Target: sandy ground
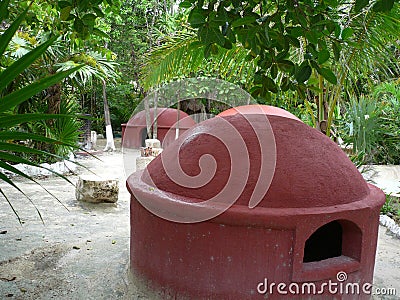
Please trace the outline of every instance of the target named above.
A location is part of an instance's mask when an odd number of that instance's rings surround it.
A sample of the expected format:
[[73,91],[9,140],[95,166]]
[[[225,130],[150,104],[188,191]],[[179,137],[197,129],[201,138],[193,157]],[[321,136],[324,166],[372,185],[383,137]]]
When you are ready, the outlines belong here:
[[[122,152],[117,150],[113,153],[106,153],[99,155],[100,160],[86,157],[78,160],[96,174],[119,178],[120,188],[118,204],[89,204],[75,201],[75,187],[56,177],[41,178],[40,183],[57,197],[66,207],[62,206],[57,200],[35,184],[21,179],[14,180],[32,200],[40,211],[44,220],[43,224],[33,206],[24,196],[2,183],[0,188],[8,195],[24,223],[20,225],[5,200],[0,202],[0,299],[155,299],[131,279],[129,268],[129,194],[125,187],[125,178]],[[400,240],[387,233],[385,228],[380,228],[374,281],[377,287],[395,288],[400,296]],[[126,162],[132,162],[127,173],[133,172],[136,152],[126,154]],[[400,297],[387,297],[377,296],[376,299],[400,299]],[[78,176],[70,175],[69,179],[75,184]],[[80,168],[78,174],[88,173],[86,169]]]

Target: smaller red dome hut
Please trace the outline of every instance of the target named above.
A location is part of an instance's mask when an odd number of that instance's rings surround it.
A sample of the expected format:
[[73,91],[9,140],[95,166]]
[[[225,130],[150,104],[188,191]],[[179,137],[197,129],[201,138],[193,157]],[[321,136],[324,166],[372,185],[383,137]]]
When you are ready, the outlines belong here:
[[[146,122],[146,115],[145,111],[141,111],[130,118],[128,122],[122,125],[122,145],[126,148],[139,148],[144,146],[144,142],[147,137]],[[157,108],[157,137],[160,141],[163,148],[167,147],[171,142],[175,140],[175,130],[178,118],[178,110],[171,108]],[[186,113],[182,111],[179,111],[179,136],[188,129],[196,124],[194,120]],[[150,108],[150,112],[151,124],[154,125],[154,108]]]

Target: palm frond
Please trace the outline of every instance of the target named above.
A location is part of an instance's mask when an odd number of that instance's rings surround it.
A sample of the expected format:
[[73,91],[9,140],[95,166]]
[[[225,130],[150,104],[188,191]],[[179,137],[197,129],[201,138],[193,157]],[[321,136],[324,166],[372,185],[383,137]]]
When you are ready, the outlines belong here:
[[155,47],[145,58],[141,75],[142,84],[145,90],[176,79],[186,77],[192,77],[197,75],[210,76],[222,79],[230,82],[239,83],[247,87],[251,81],[255,71],[257,60],[248,60],[249,51],[240,45],[234,45],[231,49],[227,49],[217,46],[216,51],[210,58],[206,59],[204,55],[205,48],[197,42],[197,37],[193,31],[183,31],[177,33],[172,37],[168,37],[161,46]]
[[[20,152],[30,153],[37,151],[33,149],[30,150],[23,146],[13,145],[14,140],[22,141],[37,140],[47,143],[60,143],[59,140],[48,138],[30,133],[22,132],[15,132],[13,127],[18,126],[12,116],[11,110],[22,103],[51,86],[59,82],[80,68],[80,65],[64,71],[45,77],[37,78],[20,88],[8,93],[6,86],[10,83],[23,72],[34,64],[37,59],[42,56],[54,41],[56,38],[52,38],[24,54],[7,67],[1,70],[0,75],[0,119],[1,123],[0,138],[0,174],[0,180],[8,184],[23,194],[23,192],[12,180],[7,177],[4,170],[20,175],[38,184],[36,180],[13,166],[14,163],[21,163],[37,167],[46,169],[69,182],[71,181],[63,175],[53,171],[50,169],[17,155]],[[29,6],[10,26],[0,37],[0,54],[3,55],[25,16]],[[1,188],[0,193],[5,199],[20,222],[21,220],[13,206],[11,201]],[[35,208],[41,220],[43,221],[40,212],[29,197],[27,198]],[[27,120],[17,115],[19,120],[23,123]],[[45,191],[52,195],[48,190],[43,187]],[[46,153],[47,157],[52,156]],[[38,118],[37,114],[34,118]],[[45,114],[42,118],[46,118]]]

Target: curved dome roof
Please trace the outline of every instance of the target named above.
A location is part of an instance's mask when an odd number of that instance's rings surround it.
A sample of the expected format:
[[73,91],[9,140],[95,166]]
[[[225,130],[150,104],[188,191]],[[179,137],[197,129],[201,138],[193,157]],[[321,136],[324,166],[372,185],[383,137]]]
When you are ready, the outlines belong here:
[[[170,128],[170,127],[174,126],[177,121],[178,111],[177,109],[169,108],[157,108],[157,121],[158,127],[166,127]],[[127,121],[127,126],[146,126],[146,114],[144,110],[140,111],[130,118],[128,122]],[[197,123],[186,113],[180,110],[179,114],[180,126],[182,128],[188,128],[193,126]],[[152,122],[154,121],[154,108],[150,108],[150,114]]]
[[[144,182],[164,191],[172,193],[187,202],[200,202],[210,199],[223,190],[228,181],[232,179],[230,172],[235,168],[243,168],[249,162],[248,174],[244,188],[235,204],[248,206],[250,198],[256,186],[263,163],[263,146],[276,142],[276,170],[270,169],[273,174],[271,183],[268,190],[269,182],[265,182],[266,192],[258,206],[274,208],[302,208],[334,206],[359,201],[369,194],[369,187],[357,169],[342,150],[324,134],[308,126],[292,115],[279,109],[265,108],[274,138],[264,139],[259,143],[259,137],[268,127],[263,128],[260,124],[266,120],[265,115],[253,112],[251,108],[238,108],[234,114],[223,113],[218,117],[204,121],[191,128],[148,165],[142,176]],[[181,169],[189,177],[199,177],[197,185],[186,184],[185,181],[179,182],[174,179]],[[209,160],[211,156],[215,163],[215,170],[204,167],[204,160]],[[220,139],[221,132],[225,132],[229,139],[228,144],[233,145],[228,147],[226,142]],[[204,181],[200,173],[206,173],[212,177],[209,181]],[[233,179],[240,185],[243,177],[235,175]],[[235,151],[243,145],[247,148],[247,152]],[[167,168],[166,159],[172,168]],[[264,184],[262,177],[260,183]]]
[[274,115],[289,118],[300,121],[302,121],[294,115],[287,111],[283,109],[277,107],[266,105],[243,105],[245,106],[240,106],[231,108],[220,113],[218,116],[226,116],[238,114],[259,114]]

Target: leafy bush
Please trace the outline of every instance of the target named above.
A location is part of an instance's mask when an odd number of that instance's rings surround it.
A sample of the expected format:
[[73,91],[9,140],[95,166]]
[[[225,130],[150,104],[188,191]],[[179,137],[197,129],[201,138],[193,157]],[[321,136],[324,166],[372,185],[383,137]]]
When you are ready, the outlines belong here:
[[343,120],[342,119],[341,126],[344,143],[352,145],[354,156],[363,163],[388,164],[400,164],[400,89],[393,83],[385,83],[375,88],[375,92],[368,96],[361,96],[357,99],[353,96],[347,105]]
[[400,164],[400,87],[393,82],[389,82],[381,85],[376,88],[373,97],[381,102],[381,109],[379,113],[379,118],[380,128],[379,132],[380,136],[376,144],[377,149],[375,157],[375,162],[380,163]]

